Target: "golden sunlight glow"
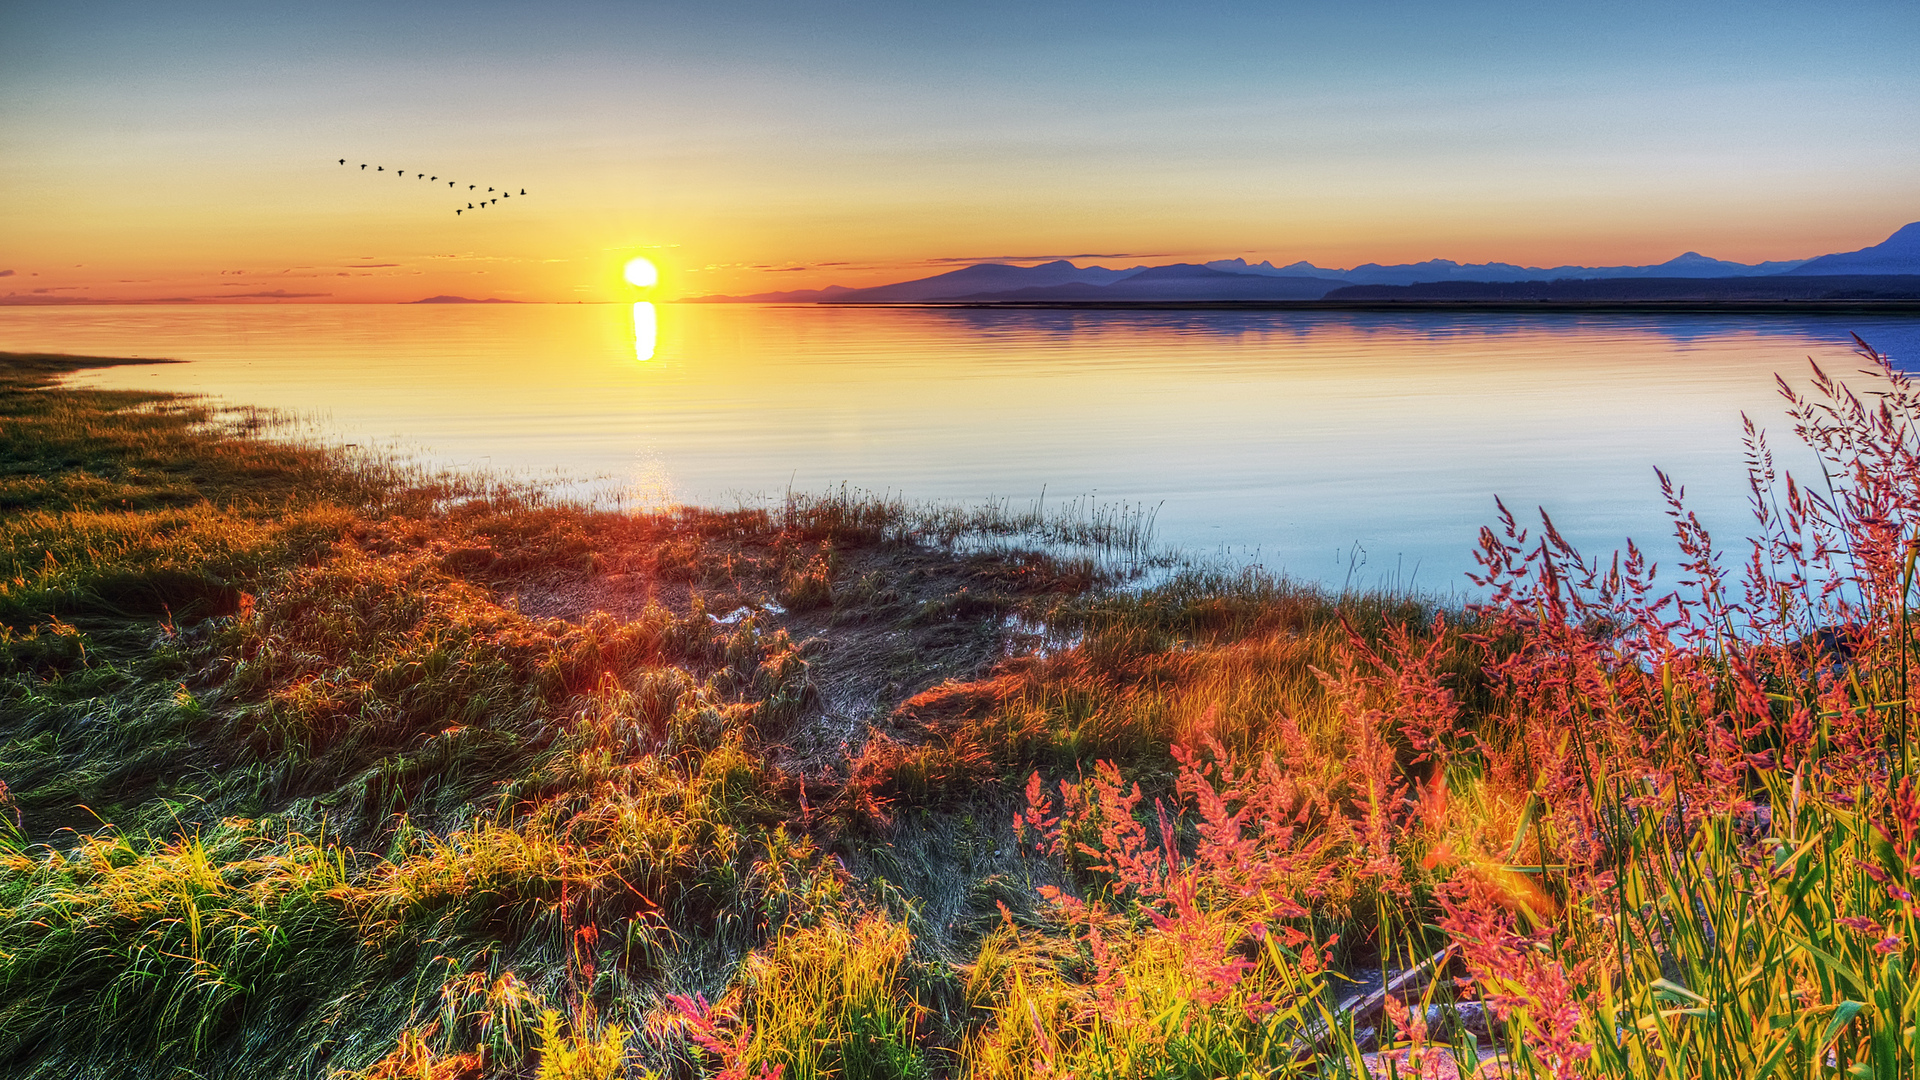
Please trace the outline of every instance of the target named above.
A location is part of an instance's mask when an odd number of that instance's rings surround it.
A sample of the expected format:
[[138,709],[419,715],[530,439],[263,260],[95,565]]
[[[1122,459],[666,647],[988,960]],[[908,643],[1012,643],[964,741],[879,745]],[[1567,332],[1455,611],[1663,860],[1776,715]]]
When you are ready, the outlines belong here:
[[[657,333],[657,317],[653,303],[642,301],[633,304],[634,349],[636,360],[643,362],[653,359],[656,351]],[[631,264],[628,269],[629,279],[633,278]],[[651,271],[651,264],[646,268]]]
[[639,288],[650,288],[658,283],[658,273],[654,263],[643,257],[635,257],[626,263],[624,270],[625,279],[630,284]]

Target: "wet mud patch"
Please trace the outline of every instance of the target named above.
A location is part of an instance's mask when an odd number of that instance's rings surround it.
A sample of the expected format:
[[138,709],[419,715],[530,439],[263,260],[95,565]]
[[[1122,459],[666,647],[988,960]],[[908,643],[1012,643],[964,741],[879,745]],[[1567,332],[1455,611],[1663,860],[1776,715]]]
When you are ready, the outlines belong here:
[[[844,543],[796,540],[778,530],[721,535],[696,523],[674,533],[613,538],[577,566],[553,567],[493,583],[498,602],[527,616],[581,622],[600,614],[631,621],[655,604],[682,617],[697,613],[728,626],[750,619],[762,631],[785,630],[798,645],[812,691],[799,715],[781,730],[760,730],[774,764],[819,783],[843,780],[852,761],[874,732],[910,745],[926,737],[927,729],[910,703],[940,688],[975,683],[1045,646],[1045,613],[1054,603],[1094,587],[1092,576],[1031,552],[965,553],[913,542]],[[484,573],[488,561],[461,554],[470,566]]]

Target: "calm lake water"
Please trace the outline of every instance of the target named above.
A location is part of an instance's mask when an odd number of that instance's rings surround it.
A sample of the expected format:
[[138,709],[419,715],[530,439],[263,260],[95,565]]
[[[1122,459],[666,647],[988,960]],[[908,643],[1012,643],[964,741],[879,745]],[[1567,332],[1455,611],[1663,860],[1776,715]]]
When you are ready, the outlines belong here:
[[303,414],[338,441],[400,448],[426,461],[569,479],[577,490],[618,490],[634,501],[731,504],[844,485],[924,499],[1060,503],[1078,496],[1157,507],[1161,541],[1327,583],[1464,591],[1477,527],[1493,519],[1496,494],[1518,511],[1544,505],[1573,541],[1600,553],[1631,536],[1672,560],[1653,467],[1667,469],[1726,547],[1748,526],[1740,435],[1743,410],[1770,429],[1785,464],[1801,464],[1771,381],[1776,370],[1798,380],[1810,355],[1833,371],[1854,371],[1847,334],[1855,330],[1898,358],[1920,361],[1920,320],[1775,317],[1008,311],[670,305],[306,306],[0,308],[0,349],[175,357],[191,363],[84,373],[81,384],[186,391]]

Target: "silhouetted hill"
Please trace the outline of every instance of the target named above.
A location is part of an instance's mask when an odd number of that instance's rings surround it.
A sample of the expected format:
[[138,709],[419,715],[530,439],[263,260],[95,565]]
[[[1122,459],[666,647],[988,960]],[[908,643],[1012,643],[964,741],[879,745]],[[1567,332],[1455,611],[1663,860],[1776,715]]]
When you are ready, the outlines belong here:
[[1175,264],[1138,271],[1107,285],[1080,283],[935,298],[945,300],[976,302],[1134,302],[1192,300],[1314,300],[1341,286],[1341,281],[1308,277],[1251,275],[1225,272],[1194,264]]
[[1021,267],[995,263],[977,264],[934,276],[890,285],[849,291],[832,298],[831,302],[915,302],[953,296],[1076,283],[1101,285],[1140,272],[1141,268],[1114,270],[1101,267],[1078,267],[1065,259],[1029,267]]
[[690,303],[800,303],[829,301],[856,290],[844,286],[830,285],[820,289],[777,291],[738,296],[717,294],[690,298],[680,301]]
[[1670,278],[1565,279],[1554,281],[1492,282],[1447,281],[1398,286],[1380,285],[1350,286],[1330,291],[1323,299],[1338,301],[1727,301],[1920,299],[1920,275],[1808,275],[1704,279]]
[[495,304],[520,303],[520,301],[496,298],[475,299],[452,295],[439,295],[410,302],[414,304]]
[[1794,275],[1909,275],[1920,274],[1920,221],[1903,226],[1882,243],[1851,252],[1825,255],[1808,261],[1793,271]]

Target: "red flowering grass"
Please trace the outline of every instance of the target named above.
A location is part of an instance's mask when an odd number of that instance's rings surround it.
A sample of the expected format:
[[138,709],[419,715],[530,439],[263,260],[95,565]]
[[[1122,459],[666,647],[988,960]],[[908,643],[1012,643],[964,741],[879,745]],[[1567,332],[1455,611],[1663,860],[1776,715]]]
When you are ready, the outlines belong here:
[[[1762,433],[1748,431],[1758,533],[1741,564],[1730,569],[1673,480],[1660,476],[1682,560],[1669,584],[1634,546],[1606,561],[1583,557],[1544,514],[1532,530],[1507,511],[1480,539],[1482,600],[1457,623],[1431,618],[1240,636],[1199,633],[1169,643],[1117,630],[1031,672],[1024,695],[1002,695],[982,727],[1102,735],[1092,744],[1122,751],[1051,784],[1033,773],[1018,825],[1068,872],[1048,902],[1082,949],[1081,976],[1041,993],[1035,972],[1008,986],[980,1073],[1002,1075],[1015,1064],[1106,1076],[1206,1044],[1210,1053],[1253,1055],[1276,1075],[1334,1047],[1277,986],[1324,1001],[1322,943],[1306,929],[1329,917],[1360,929],[1380,965],[1448,944],[1458,962],[1457,992],[1486,1002],[1507,1069],[1538,1076],[1913,1075],[1919,1058],[1915,892],[1920,860],[1920,799],[1913,786],[1907,674],[1915,654],[1910,612],[1920,534],[1920,441],[1913,384],[1863,345],[1873,390],[1859,393],[1815,368],[1812,396],[1787,389],[1798,435],[1825,460],[1824,492],[1776,471]],[[1400,1032],[1424,1039],[1426,1018],[1398,1008]],[[1141,747],[1169,745],[1171,777]],[[1292,1016],[1284,1039],[1255,1016]],[[1033,754],[1046,743],[1029,733],[1016,745]],[[1305,948],[1269,955],[1273,941]]]

